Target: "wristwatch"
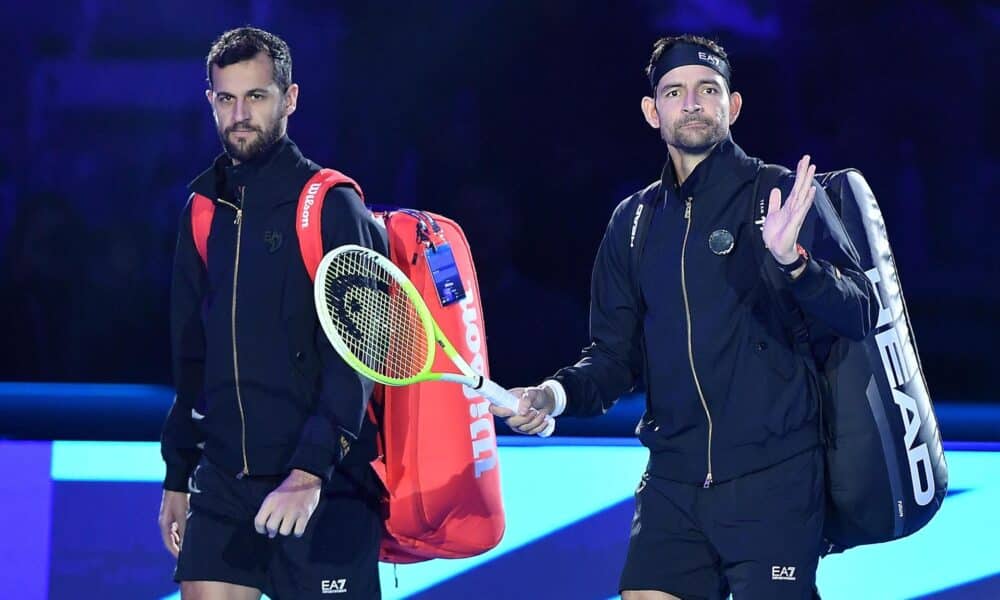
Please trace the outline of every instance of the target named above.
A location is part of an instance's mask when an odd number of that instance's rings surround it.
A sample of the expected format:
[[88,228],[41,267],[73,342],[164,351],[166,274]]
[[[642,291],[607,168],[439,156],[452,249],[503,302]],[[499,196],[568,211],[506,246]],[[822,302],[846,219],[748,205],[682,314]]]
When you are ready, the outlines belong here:
[[809,259],[809,253],[800,245],[796,243],[796,250],[798,255],[795,261],[786,265],[781,263],[776,260],[774,261],[779,271],[791,278],[794,272],[807,263]]

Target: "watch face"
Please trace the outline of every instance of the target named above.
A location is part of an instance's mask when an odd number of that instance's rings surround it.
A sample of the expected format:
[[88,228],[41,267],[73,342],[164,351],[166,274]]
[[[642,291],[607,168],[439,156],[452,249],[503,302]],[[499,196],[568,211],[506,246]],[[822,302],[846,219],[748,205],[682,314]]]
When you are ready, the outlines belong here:
[[720,229],[712,232],[709,237],[709,246],[712,252],[717,255],[725,255],[731,252],[734,246],[735,241],[733,235],[728,231],[724,229]]

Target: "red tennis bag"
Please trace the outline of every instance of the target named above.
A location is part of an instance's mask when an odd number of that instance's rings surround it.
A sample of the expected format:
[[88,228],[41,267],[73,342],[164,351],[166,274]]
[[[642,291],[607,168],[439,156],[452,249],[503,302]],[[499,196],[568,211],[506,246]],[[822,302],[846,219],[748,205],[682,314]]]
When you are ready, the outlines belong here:
[[[378,426],[380,454],[372,464],[388,491],[385,530],[379,560],[395,563],[411,563],[437,558],[459,558],[477,555],[498,545],[505,527],[494,422],[486,400],[453,383],[427,382],[401,387],[377,386],[368,413]],[[475,269],[465,234],[454,221],[432,213],[403,209],[374,211],[375,216],[386,228],[391,259],[417,287],[439,326],[465,360],[480,374],[489,377],[484,324]],[[305,184],[299,198],[296,230],[303,262],[312,280],[324,253],[321,232],[322,205],[329,187],[348,183],[364,198],[359,184],[336,170],[322,169]],[[442,304],[426,257],[440,251],[449,246],[466,296],[446,306]],[[216,205],[209,198],[195,194],[190,201],[193,238],[203,262],[207,263],[207,242]],[[434,371],[455,370],[449,359],[440,352],[435,359]]]
[[[380,559],[387,562],[406,563],[436,558],[459,558],[481,554],[499,544],[505,525],[494,425],[487,400],[449,382],[427,382],[402,387],[380,387],[374,405],[380,427],[383,455],[374,465],[390,493],[388,519]],[[476,273],[466,236],[454,221],[432,213],[404,210],[376,212],[386,226],[391,259],[417,287],[442,331],[472,368],[488,378],[488,359]],[[444,244],[450,245],[465,293],[464,299],[442,307],[426,254],[436,252]],[[454,367],[443,353],[436,354],[433,371],[454,371]]]

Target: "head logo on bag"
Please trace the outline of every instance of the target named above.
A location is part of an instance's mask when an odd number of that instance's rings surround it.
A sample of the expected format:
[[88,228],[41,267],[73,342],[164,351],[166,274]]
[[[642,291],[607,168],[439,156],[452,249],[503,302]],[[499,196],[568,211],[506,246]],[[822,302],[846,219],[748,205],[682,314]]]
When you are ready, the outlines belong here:
[[[876,268],[871,268],[865,273],[874,286],[879,307],[879,314],[876,326],[875,339],[887,378],[892,388],[892,399],[899,409],[904,429],[904,439],[911,476],[911,484],[914,502],[920,506],[926,506],[934,500],[936,488],[935,478],[932,472],[930,453],[926,441],[919,437],[923,420],[918,409],[918,400],[907,394],[907,388],[917,384],[913,380],[920,375],[919,365],[910,345],[904,344],[900,338],[900,331],[906,331],[905,315],[898,313],[894,316],[882,299],[891,297]],[[900,518],[904,516],[903,505],[901,501],[897,505]],[[873,389],[871,393],[878,393]]]

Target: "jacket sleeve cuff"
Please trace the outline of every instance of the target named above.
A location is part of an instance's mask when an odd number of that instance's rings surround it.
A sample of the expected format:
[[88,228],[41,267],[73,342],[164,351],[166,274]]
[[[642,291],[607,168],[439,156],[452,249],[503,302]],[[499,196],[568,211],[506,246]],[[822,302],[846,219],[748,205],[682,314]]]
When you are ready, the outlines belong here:
[[[794,295],[798,299],[807,299],[815,297],[822,292],[826,284],[824,270],[816,258],[810,258],[806,263],[804,270],[797,278],[792,279],[779,271],[780,275],[785,281],[788,288]],[[777,266],[771,265],[776,270]],[[773,256],[770,260],[774,261]]]
[[288,470],[298,469],[309,473],[321,478],[324,482],[328,482],[332,476],[333,471],[336,465],[333,453],[327,448],[315,445],[302,445],[300,444],[292,458],[288,464]]
[[566,410],[567,398],[565,390],[561,383],[554,379],[549,379],[542,382],[539,387],[550,390],[553,394],[555,402],[555,406],[551,415],[553,418],[561,415]]
[[189,477],[194,468],[186,464],[176,463],[168,463],[166,466],[166,474],[163,483],[163,489],[170,491],[185,492],[189,492]]
[[778,267],[778,261],[768,252],[767,268],[775,275],[775,279],[784,283],[785,287],[795,295],[796,299],[802,299],[811,298],[822,292],[825,284],[823,268],[815,258],[811,257],[806,262],[805,268],[799,276],[793,279],[781,271]]
[[327,419],[314,415],[307,420],[299,443],[292,457],[287,465],[288,470],[297,469],[307,472],[322,478],[324,482],[329,481],[335,468],[350,448],[350,442],[342,431],[338,428],[333,427]]

